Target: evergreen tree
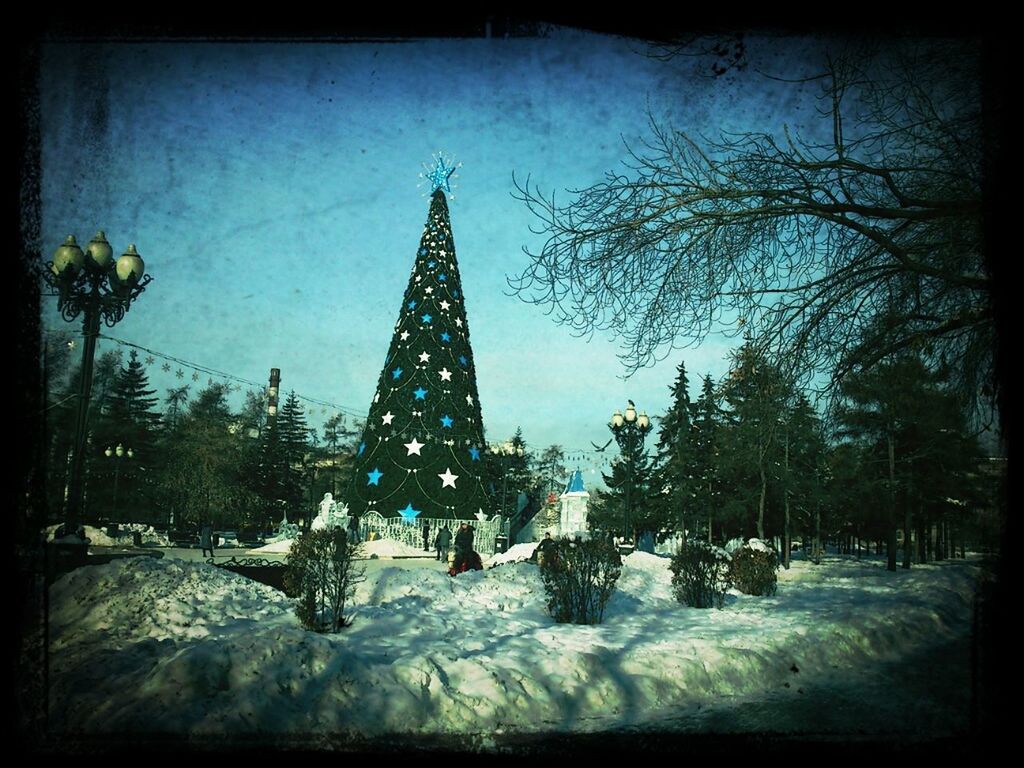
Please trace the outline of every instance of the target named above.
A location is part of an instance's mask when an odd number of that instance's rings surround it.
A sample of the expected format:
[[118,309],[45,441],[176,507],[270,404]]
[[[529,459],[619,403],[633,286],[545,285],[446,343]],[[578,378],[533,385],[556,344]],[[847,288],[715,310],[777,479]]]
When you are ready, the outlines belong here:
[[684,361],[679,363],[677,381],[669,388],[673,398],[673,404],[661,419],[660,431],[656,451],[656,469],[654,477],[655,502],[665,507],[664,516],[671,520],[678,521],[678,528],[685,535],[687,523],[693,525],[697,520],[687,518],[695,509],[695,491],[699,482],[696,471],[697,432],[692,419],[694,408],[690,400]]
[[[162,464],[160,439],[161,431],[161,416],[155,408],[159,402],[155,389],[149,389],[148,377],[136,351],[131,350],[128,365],[120,369],[113,381],[108,399],[108,405],[97,427],[97,446],[106,458],[106,475],[114,477],[114,490],[117,495],[112,504],[116,501],[117,516],[148,519],[153,503],[153,471]],[[131,458],[111,456],[106,457],[106,448],[115,451],[118,444],[131,451]],[[111,467],[112,462],[118,462],[117,466]]]
[[564,488],[568,474],[565,464],[565,454],[561,445],[551,445],[542,452],[536,462],[536,472],[539,482],[535,482],[535,486],[543,490],[543,495],[548,496],[553,493],[559,495]]
[[281,476],[279,483],[281,503],[293,520],[302,515],[306,521],[311,520],[311,515],[304,508],[304,498],[308,472],[307,457],[309,451],[308,430],[303,410],[294,391],[291,391],[276,419],[275,428],[278,432],[279,446],[282,455],[277,463]]
[[352,512],[359,516],[373,510],[386,517],[472,518],[489,506],[482,480],[485,450],[476,380],[463,295],[445,195],[441,188],[445,178],[438,178],[432,195],[429,213],[389,349],[356,453],[352,479],[345,498]]
[[695,484],[694,493],[694,504],[702,518],[707,520],[707,542],[713,542],[714,515],[720,496],[719,448],[723,426],[723,417],[712,377],[708,374],[704,377],[700,396],[694,406],[694,417],[693,422],[695,437],[693,455]]
[[[634,458],[632,485],[630,491],[630,530],[628,534],[634,542],[638,541],[637,532],[648,532],[658,534],[675,523],[666,505],[657,502],[657,494],[651,489],[655,470],[650,456],[645,448],[639,451]],[[626,500],[626,489],[629,478],[628,461],[620,458],[613,461],[610,474],[601,473],[608,490],[597,490],[597,496],[603,504],[603,515],[599,511],[596,522],[599,529],[621,533],[623,524]],[[588,522],[592,519],[588,511]]]

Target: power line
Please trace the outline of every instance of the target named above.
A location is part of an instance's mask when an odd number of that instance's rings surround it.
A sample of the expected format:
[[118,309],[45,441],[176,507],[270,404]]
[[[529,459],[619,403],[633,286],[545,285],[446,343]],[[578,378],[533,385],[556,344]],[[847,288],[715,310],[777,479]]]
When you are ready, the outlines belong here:
[[[226,380],[263,390],[264,383],[249,379],[166,353],[162,352],[131,342],[101,333],[98,337],[118,344],[144,352],[151,356],[186,367],[194,371]],[[296,393],[296,398],[309,404],[333,409],[339,412],[358,418],[362,418],[364,413],[354,408],[343,406],[333,402]]]

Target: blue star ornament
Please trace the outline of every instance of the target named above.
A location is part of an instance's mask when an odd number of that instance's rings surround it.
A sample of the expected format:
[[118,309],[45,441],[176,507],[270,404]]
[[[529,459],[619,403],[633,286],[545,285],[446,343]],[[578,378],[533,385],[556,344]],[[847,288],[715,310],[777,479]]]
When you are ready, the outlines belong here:
[[431,180],[432,187],[432,192],[442,188],[446,193],[451,194],[450,182],[450,178],[457,168],[457,165],[448,165],[443,157],[437,156],[435,168],[426,177]]
[[446,331],[447,332],[443,332],[440,336],[441,341],[446,342],[450,342],[450,336],[448,332]]
[[453,423],[453,419],[447,414],[440,418],[441,425],[445,428],[451,428]]
[[469,453],[473,461],[479,461],[480,455],[480,449],[474,446],[469,448]]
[[425,324],[429,324],[432,320],[432,316],[429,314],[423,314],[421,317],[422,322]]
[[412,300],[408,302],[407,307],[411,310],[415,308],[417,302],[414,300]]
[[417,400],[425,400],[425,397],[428,391],[420,387],[418,389],[414,390],[413,394]]
[[419,515],[421,511],[414,509],[410,500],[405,509],[399,509],[398,512],[404,518],[408,520],[413,519]]
[[464,366],[468,365],[468,359],[464,356],[466,355],[460,355],[458,359],[460,364]]
[[383,474],[379,469],[380,468],[375,467],[373,471],[367,473],[368,477],[368,481],[367,485],[372,485],[379,486],[379,481]]
[[402,368],[398,367],[392,371],[392,375],[394,380],[395,380],[399,379],[403,372]]
[[365,450],[366,446],[365,442],[361,442],[358,448],[357,452],[357,456],[361,456]]

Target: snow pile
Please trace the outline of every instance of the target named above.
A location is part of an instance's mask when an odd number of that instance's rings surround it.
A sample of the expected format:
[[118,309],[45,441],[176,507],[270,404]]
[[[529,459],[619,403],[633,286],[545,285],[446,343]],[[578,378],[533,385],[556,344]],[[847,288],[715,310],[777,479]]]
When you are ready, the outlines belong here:
[[288,538],[267,544],[257,548],[247,550],[246,554],[253,555],[276,554],[289,554],[294,539]]
[[766,543],[762,539],[752,538],[746,543],[745,547],[754,551],[766,552],[771,553],[775,551]]
[[[362,543],[360,556],[368,558],[375,556],[379,558],[429,557],[436,555],[433,550],[427,552],[404,543],[388,539],[377,539]],[[289,554],[294,539],[286,539],[281,541],[271,543],[261,547],[249,550],[247,554],[255,555],[276,554]]]
[[[88,525],[84,526],[85,534],[92,546],[101,546],[105,547],[118,546],[120,542],[116,539],[107,536],[103,530]],[[55,532],[60,527],[60,523],[46,527],[46,539],[49,543],[55,540]]]
[[780,575],[777,596],[765,598],[730,593],[724,610],[687,609],[673,599],[668,558],[636,551],[624,559],[622,573],[601,626],[558,625],[546,614],[544,587],[537,568],[521,561],[452,578],[417,561],[365,561],[366,577],[356,590],[353,625],[333,637],[304,632],[294,618],[291,601],[279,592],[202,563],[141,558],[82,568],[58,580],[51,589],[52,620],[50,722],[55,731],[225,734],[324,733],[370,736],[389,733],[580,732],[655,725],[714,703],[798,696],[797,688],[843,691],[856,673],[968,634],[977,567],[960,561],[890,573],[877,563],[829,558],[818,568],[800,560]]
[[497,554],[488,559],[487,564],[488,568],[509,563],[530,560],[539,542],[530,542],[512,546],[506,552]]

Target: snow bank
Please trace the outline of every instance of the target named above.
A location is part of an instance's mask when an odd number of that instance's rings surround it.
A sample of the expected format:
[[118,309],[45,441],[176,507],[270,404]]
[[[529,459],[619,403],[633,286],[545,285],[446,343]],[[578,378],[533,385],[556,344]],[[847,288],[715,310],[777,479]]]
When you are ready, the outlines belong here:
[[499,565],[508,563],[525,561],[530,559],[539,543],[537,542],[530,542],[512,546],[506,552],[497,554],[487,560],[486,567],[490,568]]
[[302,631],[285,595],[202,563],[142,558],[78,569],[51,587],[51,729],[91,732],[153,732],[213,734],[326,733],[371,736],[392,732],[489,734],[500,730],[581,732],[643,726],[726,697],[797,696],[789,684],[798,668],[802,686],[845,686],[852,671],[967,634],[977,567],[951,562],[892,574],[876,563],[828,558],[820,568],[801,561],[780,574],[778,594],[769,598],[730,594],[724,610],[687,609],[673,599],[667,558],[636,551],[627,558],[602,626],[557,625],[548,617],[539,569],[522,561],[450,578],[442,570],[371,561],[355,595],[353,625],[333,637]]
[[[414,557],[433,557],[435,554],[434,550],[427,552],[409,545],[389,539],[378,539],[362,543],[361,556],[369,558],[375,555],[379,558]],[[286,539],[247,551],[247,554],[255,555],[270,554],[289,554],[293,539]]]
[[[103,530],[86,525],[84,527],[86,536],[89,540],[90,545],[95,546],[117,546],[122,543],[117,540],[106,535]],[[60,523],[46,527],[46,540],[49,542],[54,541],[55,532],[60,527]]]

